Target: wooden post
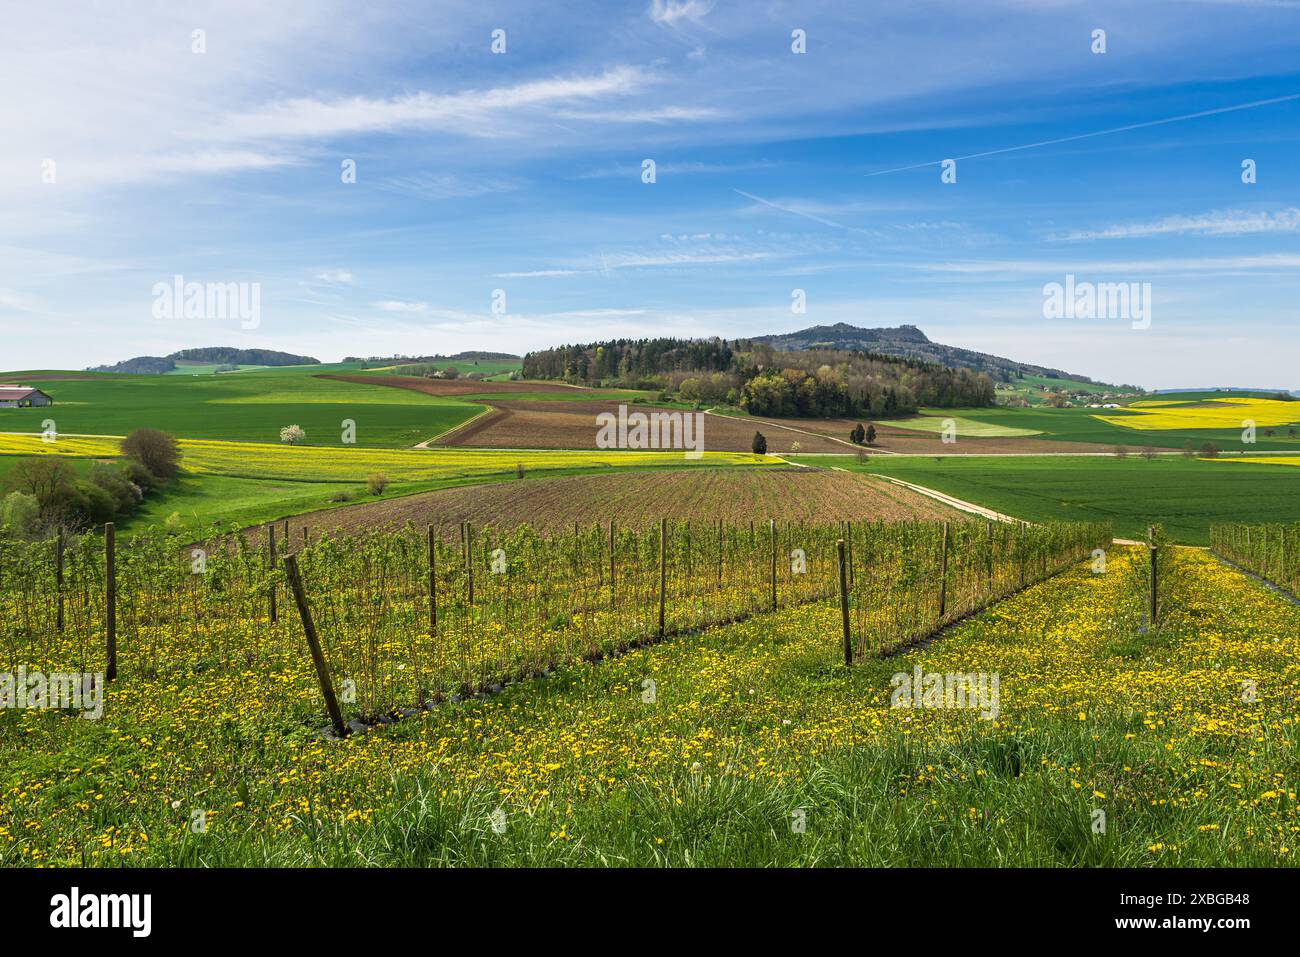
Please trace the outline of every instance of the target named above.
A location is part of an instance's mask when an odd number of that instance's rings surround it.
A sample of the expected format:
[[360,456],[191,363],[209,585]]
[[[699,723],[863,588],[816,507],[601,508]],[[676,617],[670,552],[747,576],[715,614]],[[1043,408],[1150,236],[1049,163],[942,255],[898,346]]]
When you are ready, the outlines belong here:
[[56,594],[57,598],[56,621],[56,628],[61,633],[64,628],[64,576],[65,530],[60,524],[56,542]]
[[720,591],[722,586],[723,578],[724,530],[723,519],[719,518],[717,522],[718,540],[717,579],[717,585]]
[[106,586],[106,667],[105,678],[106,682],[115,680],[117,673],[116,610],[116,576],[114,523],[108,521],[105,525],[105,564]]
[[1149,549],[1150,555],[1150,583],[1149,606],[1149,630],[1154,630],[1158,622],[1158,545],[1152,544]]
[[843,647],[845,663],[847,667],[852,664],[853,650],[851,638],[847,578],[846,546],[844,539],[838,539],[837,544],[838,575]]
[[429,607],[429,632],[430,638],[436,637],[437,627],[436,565],[436,554],[435,531],[432,524],[427,524],[427,563]]
[[308,544],[309,532],[308,528],[305,524],[302,528],[302,538],[304,547]]
[[609,561],[609,581],[610,599],[613,605],[615,594],[616,543],[615,526],[615,522],[611,518],[609,528],[609,546],[610,550]]
[[938,620],[942,623],[946,610],[946,586],[948,567],[948,559],[950,528],[949,523],[945,520],[943,527],[940,561],[939,606]]
[[298,608],[304,631],[323,696],[334,728],[339,737],[345,737],[348,733],[348,729],[343,719],[327,666],[310,612],[297,563],[297,555],[286,555],[284,561],[288,580]]
[[[268,567],[273,574],[276,566],[276,547],[275,528],[272,523],[268,528],[267,546],[268,550]],[[269,621],[274,624],[277,620],[276,593],[274,581],[272,581],[269,588]]]
[[474,602],[473,548],[472,543],[472,529],[469,522],[464,522],[465,542],[465,561],[467,577],[467,602],[471,607]]
[[287,518],[283,521],[283,540],[288,547],[290,541],[289,526],[289,522]]
[[662,639],[665,634],[666,571],[666,548],[667,522],[666,518],[661,518],[659,542],[659,594],[658,623],[658,636]]
[[773,610],[777,609],[777,539],[774,519],[769,519],[770,557],[770,603]]

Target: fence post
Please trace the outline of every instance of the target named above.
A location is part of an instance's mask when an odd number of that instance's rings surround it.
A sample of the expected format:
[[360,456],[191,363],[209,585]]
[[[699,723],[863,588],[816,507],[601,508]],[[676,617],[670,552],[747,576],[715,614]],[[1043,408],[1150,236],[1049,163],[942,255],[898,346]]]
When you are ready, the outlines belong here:
[[64,526],[60,525],[58,531],[56,546],[56,592],[57,596],[56,627],[59,632],[63,632],[64,626],[64,568],[65,534]]
[[1158,622],[1158,546],[1153,543],[1149,546],[1150,572],[1149,617],[1149,630],[1154,630]]
[[666,569],[666,549],[667,519],[661,517],[659,543],[659,594],[658,623],[658,636],[661,640],[665,634]]
[[[268,568],[273,574],[276,566],[276,547],[275,528],[274,524],[269,524],[267,544],[268,552]],[[271,623],[275,623],[277,619],[276,591],[273,578],[269,587],[269,618]]]
[[467,577],[467,602],[471,607],[474,602],[473,548],[472,541],[472,527],[468,521],[463,524],[464,529],[465,547],[464,552]]
[[777,608],[777,539],[774,519],[769,519],[770,557],[770,602],[772,611]]
[[334,728],[339,737],[345,737],[349,730],[344,722],[310,612],[297,563],[297,556],[291,554],[284,557],[284,562],[289,583],[298,608],[304,631],[323,696]]
[[436,638],[437,626],[436,570],[436,555],[435,532],[433,524],[427,524],[427,562],[429,609],[429,634],[431,639]]
[[946,584],[948,568],[948,557],[950,528],[949,523],[945,520],[943,527],[940,562],[939,605],[939,621],[942,622],[946,611]]
[[850,629],[849,607],[847,583],[847,567],[845,545],[845,541],[841,538],[837,543],[839,594],[841,617],[843,646],[845,665],[848,666],[852,664],[853,652]]
[[114,523],[108,521],[105,525],[105,564],[106,586],[106,667],[105,678],[106,682],[115,680],[117,673],[116,610],[116,576]]

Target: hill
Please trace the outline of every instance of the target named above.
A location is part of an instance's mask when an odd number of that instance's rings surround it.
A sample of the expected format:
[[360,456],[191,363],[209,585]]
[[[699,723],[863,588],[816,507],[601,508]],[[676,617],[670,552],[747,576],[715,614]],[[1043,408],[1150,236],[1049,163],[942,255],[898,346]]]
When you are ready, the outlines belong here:
[[964,368],[986,373],[996,380],[1010,381],[1026,374],[1089,383],[1095,381],[1088,377],[1053,368],[1022,362],[976,351],[933,342],[915,325],[901,325],[897,327],[865,328],[842,323],[832,325],[816,326],[796,332],[753,337],[751,341],[770,344],[776,351],[838,350],[855,351],[928,361],[951,368]]
[[202,363],[237,366],[248,365],[273,367],[320,364],[320,360],[312,357],[296,355],[269,349],[242,349],[230,347],[203,347],[179,350],[165,357],[140,356],[113,364],[90,367],[84,371],[144,374],[164,374],[177,368],[178,363]]

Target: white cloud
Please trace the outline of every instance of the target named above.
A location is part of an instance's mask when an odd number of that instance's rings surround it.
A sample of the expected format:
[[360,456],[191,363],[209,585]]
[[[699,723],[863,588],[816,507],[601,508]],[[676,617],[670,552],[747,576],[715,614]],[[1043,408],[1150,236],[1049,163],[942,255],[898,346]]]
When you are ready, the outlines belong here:
[[710,13],[714,5],[712,0],[653,0],[649,13],[653,22],[674,27],[683,21],[697,22]]
[[327,138],[368,133],[393,133],[405,130],[434,130],[474,136],[493,137],[516,135],[523,132],[507,120],[510,114],[523,111],[540,112],[560,104],[642,93],[650,77],[640,68],[624,65],[594,75],[541,79],[505,86],[443,94],[422,91],[389,98],[363,96],[329,99],[303,97],[272,103],[226,119],[224,133],[239,139]]
[[421,301],[389,300],[383,300],[372,303],[372,307],[385,312],[408,313],[421,313],[427,311],[428,303]]
[[1069,241],[1126,238],[1142,238],[1165,235],[1197,234],[1223,236],[1300,231],[1300,208],[1291,207],[1274,212],[1238,210],[1214,211],[1197,215],[1177,215],[1150,222],[1115,225],[1102,230],[1070,232],[1059,238]]

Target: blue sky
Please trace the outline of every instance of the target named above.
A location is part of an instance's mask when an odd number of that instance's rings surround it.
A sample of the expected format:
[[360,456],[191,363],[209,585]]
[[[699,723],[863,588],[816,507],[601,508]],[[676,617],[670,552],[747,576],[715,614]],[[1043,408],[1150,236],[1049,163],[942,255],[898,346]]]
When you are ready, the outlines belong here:
[[[74,367],[201,345],[261,346],[320,356],[512,351],[622,335],[745,336],[842,321],[869,326],[915,323],[935,340],[1149,387],[1232,384],[1300,388],[1300,97],[1300,38],[1300,2],[947,2],[803,4],[641,0],[622,4],[356,3],[86,4],[7,10],[0,44],[0,323],[3,368]],[[1151,283],[1152,327],[1138,330],[1122,320],[1043,318],[1043,284],[1077,279]],[[190,281],[260,283],[261,320],[155,318],[152,287],[179,274]],[[939,179],[939,160],[958,157],[956,184]],[[1242,160],[1256,160],[1258,183],[1241,183]],[[342,160],[356,160],[357,182],[341,183]],[[807,53],[791,52],[793,29],[806,30]],[[505,30],[506,53],[490,52],[492,30]],[[792,290],[805,290],[807,313],[791,312]],[[1093,30],[1106,30],[1106,53],[1091,52]],[[656,183],[641,182],[644,159],[656,161]],[[193,30],[205,30],[206,53],[192,52]],[[491,312],[496,289],[505,290],[505,313]]]

